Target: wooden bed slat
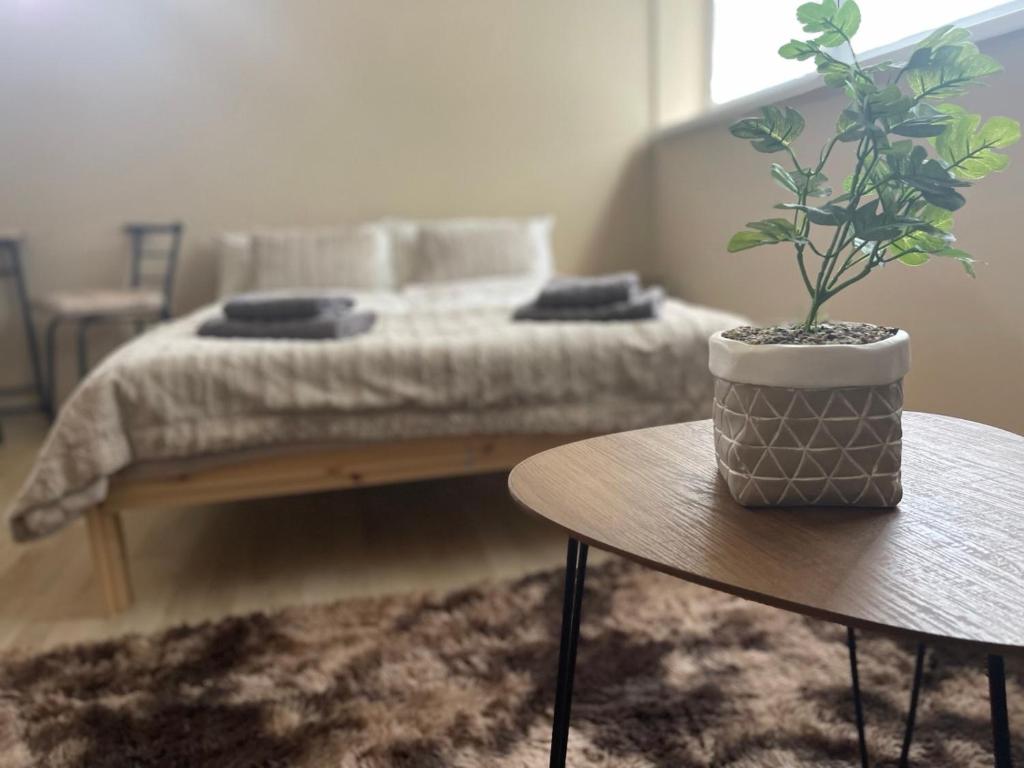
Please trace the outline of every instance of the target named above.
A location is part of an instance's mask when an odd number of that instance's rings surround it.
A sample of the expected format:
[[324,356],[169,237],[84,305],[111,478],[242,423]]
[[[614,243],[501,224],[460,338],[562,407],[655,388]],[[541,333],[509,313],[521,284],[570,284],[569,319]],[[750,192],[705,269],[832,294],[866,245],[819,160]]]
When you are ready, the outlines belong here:
[[105,506],[120,509],[157,506],[175,506],[250,499],[483,473],[509,469],[521,460],[540,451],[585,437],[581,435],[505,435],[414,439],[400,442],[372,443],[358,446],[324,447],[310,452],[242,457],[237,463],[220,463],[210,468],[180,468],[173,462],[163,462],[135,472],[132,468],[112,477]]
[[456,477],[511,469],[522,460],[538,452],[583,438],[589,435],[498,435],[421,438],[392,442],[320,446],[303,451],[286,450],[278,455],[250,452],[239,455],[237,461],[223,455],[212,457],[207,467],[200,461],[158,462],[130,467],[111,478],[106,501],[86,515],[96,572],[104,591],[108,611],[113,615],[130,606],[132,595],[120,516],[121,510],[160,506],[189,506],[216,502],[237,501],[440,478]]

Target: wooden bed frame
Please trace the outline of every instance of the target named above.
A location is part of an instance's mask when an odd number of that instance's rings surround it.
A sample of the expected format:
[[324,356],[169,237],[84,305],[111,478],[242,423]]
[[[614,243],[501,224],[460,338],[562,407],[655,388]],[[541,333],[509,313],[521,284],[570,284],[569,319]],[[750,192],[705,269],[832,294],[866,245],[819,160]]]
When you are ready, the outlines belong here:
[[583,438],[588,435],[497,435],[423,438],[392,442],[324,445],[274,452],[252,451],[192,460],[145,463],[129,467],[111,478],[106,501],[85,513],[95,571],[103,592],[108,613],[114,615],[128,608],[133,598],[121,517],[124,510],[149,507],[191,505],[291,495],[419,480],[462,476],[506,470],[537,452]]

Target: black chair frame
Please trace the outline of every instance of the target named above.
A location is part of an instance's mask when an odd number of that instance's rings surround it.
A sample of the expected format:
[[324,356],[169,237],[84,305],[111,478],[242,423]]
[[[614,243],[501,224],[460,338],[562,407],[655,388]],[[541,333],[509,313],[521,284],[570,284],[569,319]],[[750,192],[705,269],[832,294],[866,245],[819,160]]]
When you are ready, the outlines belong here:
[[[23,399],[32,395],[37,399],[33,404],[22,403],[5,405],[0,409],[0,416],[18,414],[47,409],[47,395],[39,355],[39,350],[26,287],[21,256],[21,238],[16,236],[0,236],[0,279],[9,279],[13,281],[15,297],[24,331],[26,346],[30,361],[32,381],[27,384],[0,388],[0,398],[6,401],[10,399]],[[0,443],[4,438],[3,426],[0,422]]]

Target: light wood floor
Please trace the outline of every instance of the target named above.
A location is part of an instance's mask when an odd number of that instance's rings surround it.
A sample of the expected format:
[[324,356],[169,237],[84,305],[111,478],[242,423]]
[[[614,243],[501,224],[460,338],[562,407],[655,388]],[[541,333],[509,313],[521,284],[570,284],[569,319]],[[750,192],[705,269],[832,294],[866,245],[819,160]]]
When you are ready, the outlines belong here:
[[[58,644],[104,638],[132,631],[151,631],[184,622],[195,622],[230,614],[363,595],[423,589],[448,589],[487,579],[518,575],[564,562],[564,538],[558,532],[515,507],[507,493],[504,474],[200,508],[129,511],[123,517],[137,601],[127,613],[115,619],[104,618],[99,591],[93,575],[84,528],[80,520],[55,536],[30,544],[14,544],[5,527],[0,532],[0,649],[42,650]],[[0,447],[0,508],[6,507],[28,470],[45,433],[45,422],[38,416],[5,419],[6,440]]]

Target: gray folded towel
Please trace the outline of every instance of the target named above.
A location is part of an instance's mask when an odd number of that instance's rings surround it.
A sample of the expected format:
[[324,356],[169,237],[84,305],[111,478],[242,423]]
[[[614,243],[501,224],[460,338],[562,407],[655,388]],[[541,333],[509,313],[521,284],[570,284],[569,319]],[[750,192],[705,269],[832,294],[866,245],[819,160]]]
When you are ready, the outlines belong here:
[[593,306],[549,307],[541,306],[538,301],[516,309],[513,316],[515,320],[552,321],[609,321],[653,319],[657,317],[664,297],[663,289],[659,287],[650,287],[624,300]]
[[340,296],[329,297],[305,294],[283,294],[247,293],[234,296],[225,302],[223,310],[226,317],[233,320],[255,320],[259,321],[294,320],[313,318],[325,311],[333,309],[341,310],[351,308],[354,303],[352,299]]
[[640,281],[636,272],[622,272],[590,277],[564,277],[552,279],[542,290],[536,301],[537,306],[546,308],[592,306],[626,301],[640,289]]
[[283,320],[241,320],[224,317],[216,317],[203,322],[197,331],[200,336],[226,338],[325,340],[347,338],[365,333],[371,329],[376,319],[375,313],[369,311],[343,312],[328,309],[315,316],[301,319]]

